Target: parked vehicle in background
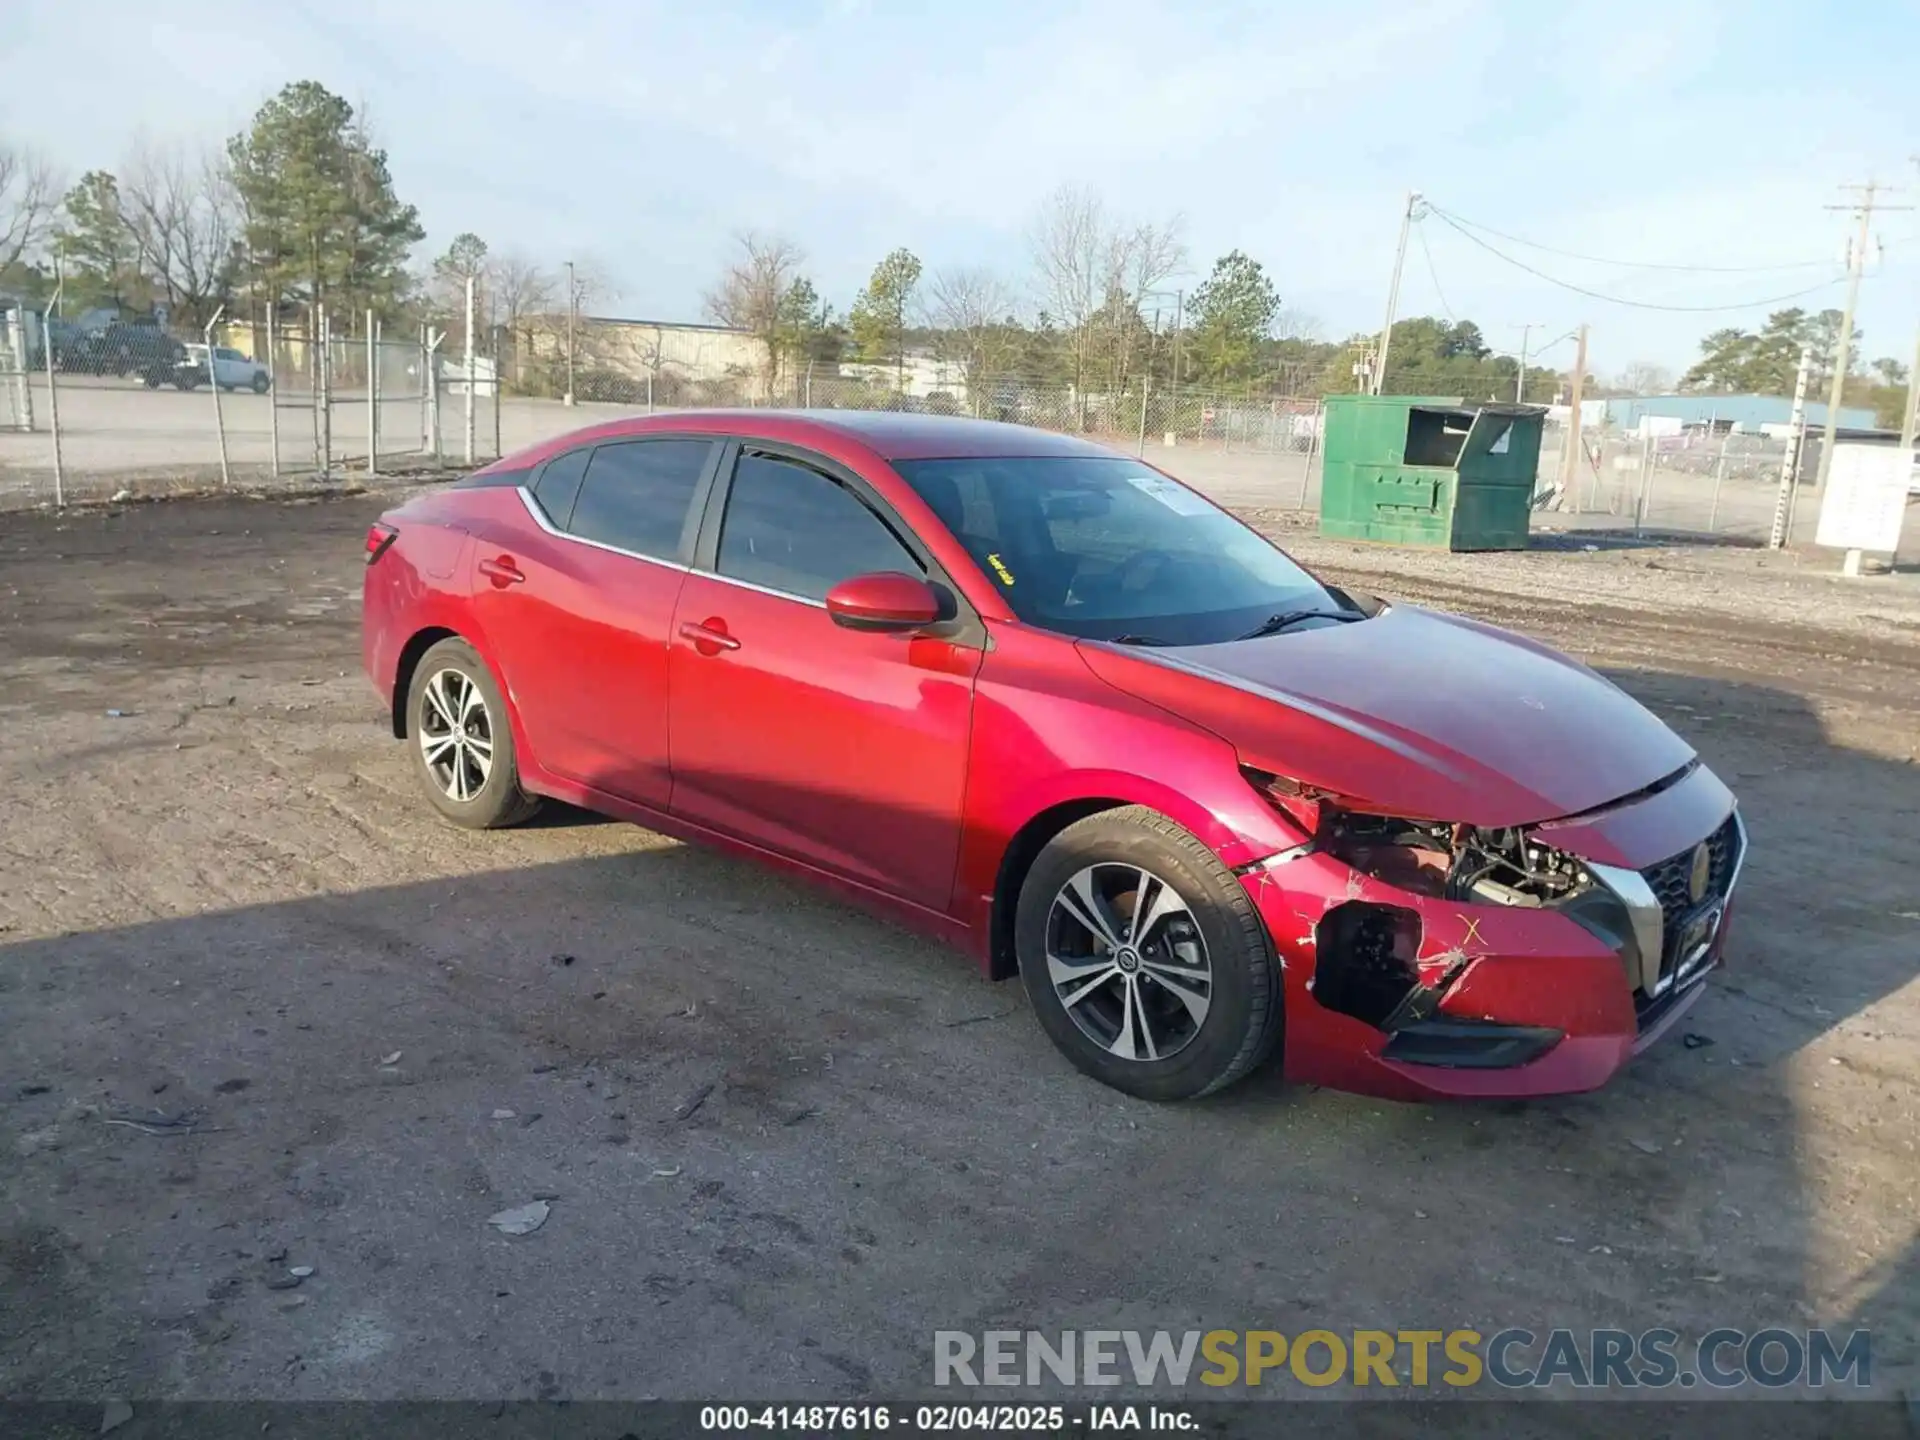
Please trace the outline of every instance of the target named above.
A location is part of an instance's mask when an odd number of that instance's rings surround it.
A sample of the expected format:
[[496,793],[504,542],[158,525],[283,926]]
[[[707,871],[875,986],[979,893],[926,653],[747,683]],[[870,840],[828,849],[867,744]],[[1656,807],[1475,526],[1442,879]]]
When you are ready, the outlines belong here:
[[1158,1100],[1202,1095],[1244,1076],[1278,1046],[1294,1079],[1402,1098],[1541,1095],[1594,1089],[1681,1018],[1720,961],[1747,836],[1730,791],[1660,719],[1588,668],[1518,634],[1325,585],[1211,501],[1137,460],[1067,436],[974,420],[895,413],[749,411],[623,419],[546,442],[387,512],[366,536],[363,660],[432,806],[466,828],[513,825],[549,796],[782,866],[969,950],[992,978],[1022,977],[1040,1025],[1075,1065],[1120,1090]]
[[56,339],[56,364],[69,373],[121,377],[139,374],[151,386],[166,382],[187,351],[185,346],[158,326],[150,323],[115,321],[100,329],[79,336],[62,348]]
[[[217,347],[213,351],[212,374],[221,388],[229,391],[249,389],[258,394],[265,394],[272,386],[271,374],[268,367],[231,348]],[[155,388],[168,379],[184,390],[191,390],[209,378],[208,347],[203,344],[189,344],[184,347],[184,356],[173,373],[164,377],[147,377],[149,388]]]

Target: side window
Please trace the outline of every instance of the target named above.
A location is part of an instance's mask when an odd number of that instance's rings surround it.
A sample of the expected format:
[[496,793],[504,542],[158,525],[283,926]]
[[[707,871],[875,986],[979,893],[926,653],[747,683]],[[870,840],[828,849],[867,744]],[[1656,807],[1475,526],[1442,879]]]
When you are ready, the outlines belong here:
[[702,440],[640,440],[603,445],[593,453],[567,528],[576,536],[654,558],[671,560],[677,558],[692,499],[709,457],[712,442]]
[[568,526],[592,450],[582,449],[559,456],[549,461],[542,471],[533,489],[535,500],[554,526],[563,530]]
[[925,569],[878,516],[853,493],[817,470],[786,460],[743,453],[737,464],[720,535],[717,562],[718,573],[786,593],[821,601],[834,585],[854,575],[883,571],[922,575]]

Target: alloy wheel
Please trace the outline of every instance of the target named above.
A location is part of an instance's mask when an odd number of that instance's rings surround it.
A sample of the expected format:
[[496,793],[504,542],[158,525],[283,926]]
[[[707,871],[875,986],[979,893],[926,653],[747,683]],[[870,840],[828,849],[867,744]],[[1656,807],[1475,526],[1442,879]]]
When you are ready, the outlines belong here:
[[417,735],[424,763],[435,784],[449,799],[462,804],[472,801],[485,786],[493,768],[494,728],[483,694],[473,678],[459,670],[450,668],[437,671],[423,688]]
[[1077,871],[1057,893],[1047,919],[1046,956],[1049,977],[1061,1006],[1084,1035],[1117,1058],[1143,1062],[1162,1061],[1178,1053],[1198,1035],[1212,1003],[1213,977],[1205,940],[1186,900],[1163,877],[1131,864],[1099,863]]

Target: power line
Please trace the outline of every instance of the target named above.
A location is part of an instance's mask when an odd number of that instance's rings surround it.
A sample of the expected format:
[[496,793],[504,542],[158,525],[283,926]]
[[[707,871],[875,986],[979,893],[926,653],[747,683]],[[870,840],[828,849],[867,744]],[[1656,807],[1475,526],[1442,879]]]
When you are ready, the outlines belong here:
[[1447,301],[1440,283],[1424,230],[1424,225],[1420,225],[1416,230],[1425,263],[1441,305],[1442,311],[1450,323],[1457,323],[1455,315]]
[[1456,215],[1428,201],[1426,208],[1460,227],[1481,231],[1524,247],[1563,257],[1621,268],[1690,273],[1772,273],[1789,270],[1827,268],[1831,262],[1814,260],[1755,266],[1726,266],[1648,262],[1612,259],[1554,247],[1532,241]]
[[1676,305],[1634,300],[1580,286],[1558,278],[1505,253],[1457,223],[1446,212],[1434,209],[1432,213],[1471,242],[1508,264],[1558,287],[1595,299],[1632,308],[1675,313],[1708,313],[1751,309],[1806,297],[1830,288],[1844,277],[1833,276],[1813,286],[1793,292],[1734,303],[1710,305]]

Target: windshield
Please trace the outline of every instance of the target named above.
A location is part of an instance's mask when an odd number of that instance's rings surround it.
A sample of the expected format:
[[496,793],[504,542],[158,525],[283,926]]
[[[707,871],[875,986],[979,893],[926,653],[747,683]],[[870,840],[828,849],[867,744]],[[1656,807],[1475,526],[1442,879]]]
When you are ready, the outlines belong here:
[[1139,462],[1116,456],[967,458],[894,462],[894,468],[943,521],[1026,623],[1077,637],[1181,645],[1217,644],[1245,634],[1277,611],[1342,607],[1320,584],[1264,538],[1208,501]]

